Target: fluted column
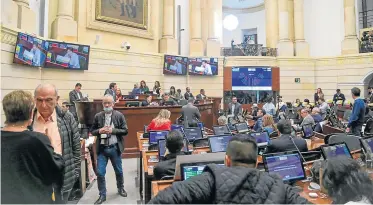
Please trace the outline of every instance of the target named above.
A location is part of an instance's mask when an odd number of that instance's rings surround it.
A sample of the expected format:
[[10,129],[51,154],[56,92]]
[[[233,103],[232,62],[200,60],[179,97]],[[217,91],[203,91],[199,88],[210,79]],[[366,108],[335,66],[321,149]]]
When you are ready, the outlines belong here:
[[309,56],[309,44],[305,41],[304,34],[304,0],[294,0],[294,23],[295,43],[295,52],[296,56],[306,57]]
[[12,4],[12,7],[8,9],[13,9],[17,8],[17,10],[13,10],[10,12],[15,12],[17,15],[17,28],[18,28],[23,31],[36,34],[37,32],[36,16],[35,12],[30,9],[29,4],[29,0],[15,0],[13,1],[17,4],[16,5]]
[[77,23],[74,19],[73,14],[74,13],[73,8],[73,0],[58,0],[58,5],[57,16],[55,20],[53,21],[52,26],[52,38],[64,41],[77,41]]
[[278,52],[279,56],[294,56],[294,46],[292,41],[290,41],[289,34],[289,13],[288,0],[279,0],[279,6],[278,4],[279,14],[279,35]]
[[174,30],[175,24],[175,0],[163,0],[163,28],[162,37],[160,41],[160,53],[174,54],[178,54],[178,43],[176,39],[175,38],[175,28]]
[[202,21],[201,14],[201,1],[199,0],[190,0],[190,39],[191,37],[190,44],[190,56],[203,56],[204,54],[204,47],[202,39],[202,26],[201,19]]
[[206,55],[209,56],[220,56],[220,45],[219,36],[218,32],[222,30],[222,0],[207,0],[208,14],[208,35],[206,51]]
[[342,43],[342,54],[354,54],[359,53],[359,42],[357,38],[356,29],[356,25],[355,4],[355,0],[344,0],[344,17],[345,37]]
[[265,0],[265,4],[266,22],[266,47],[275,48],[276,48],[279,40],[279,34],[278,7],[278,1],[276,0]]
[[294,0],[288,0],[288,8],[289,20],[288,18],[289,24],[289,37],[290,41],[294,42],[295,41],[294,24],[294,17],[295,19],[294,12]]

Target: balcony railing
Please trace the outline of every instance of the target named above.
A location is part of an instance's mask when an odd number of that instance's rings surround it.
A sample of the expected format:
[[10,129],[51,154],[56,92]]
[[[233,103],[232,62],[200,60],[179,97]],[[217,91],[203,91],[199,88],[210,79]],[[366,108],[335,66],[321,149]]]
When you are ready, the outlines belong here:
[[262,44],[236,44],[238,45],[234,45],[231,47],[222,47],[221,50],[221,55],[224,56],[271,56],[276,57],[277,55],[277,48],[273,48],[265,47],[264,48]]

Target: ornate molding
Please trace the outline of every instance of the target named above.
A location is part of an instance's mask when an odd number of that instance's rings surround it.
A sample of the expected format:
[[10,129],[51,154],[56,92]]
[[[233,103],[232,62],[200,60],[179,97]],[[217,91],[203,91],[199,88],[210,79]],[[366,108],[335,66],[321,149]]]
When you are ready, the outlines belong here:
[[1,43],[7,44],[15,46],[16,44],[18,31],[16,30],[10,29],[12,28],[4,27],[2,24],[1,27]]
[[265,9],[265,5],[266,4],[262,3],[261,4],[247,8],[232,8],[224,6],[223,7],[223,13],[238,14],[253,13],[264,10]]
[[152,0],[148,0],[148,13],[149,11],[148,20],[148,25],[146,30],[129,27],[101,21],[96,20],[96,9],[95,0],[87,0],[87,28],[92,29],[121,34],[143,38],[150,39],[154,39],[152,24]]
[[92,59],[103,59],[122,60],[126,60],[130,61],[134,59],[135,58],[140,58],[142,63],[148,63],[146,62],[154,63],[159,61],[159,64],[162,64],[162,60],[164,55],[159,53],[142,53],[130,52],[122,50],[116,49],[106,49],[94,47],[91,46],[91,50],[90,57]]

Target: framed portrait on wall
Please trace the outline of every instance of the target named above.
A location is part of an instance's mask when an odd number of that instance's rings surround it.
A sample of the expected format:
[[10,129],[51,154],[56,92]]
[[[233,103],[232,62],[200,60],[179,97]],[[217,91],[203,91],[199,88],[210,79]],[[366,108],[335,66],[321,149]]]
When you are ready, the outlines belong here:
[[95,18],[97,21],[101,21],[110,23],[120,25],[146,30],[148,27],[148,0],[95,0],[95,5],[96,9]]

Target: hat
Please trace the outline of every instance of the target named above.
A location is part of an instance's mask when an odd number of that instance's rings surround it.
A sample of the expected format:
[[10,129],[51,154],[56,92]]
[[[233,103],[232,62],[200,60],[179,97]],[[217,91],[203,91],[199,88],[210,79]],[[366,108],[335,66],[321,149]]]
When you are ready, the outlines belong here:
[[252,107],[258,107],[258,106],[255,102]]

